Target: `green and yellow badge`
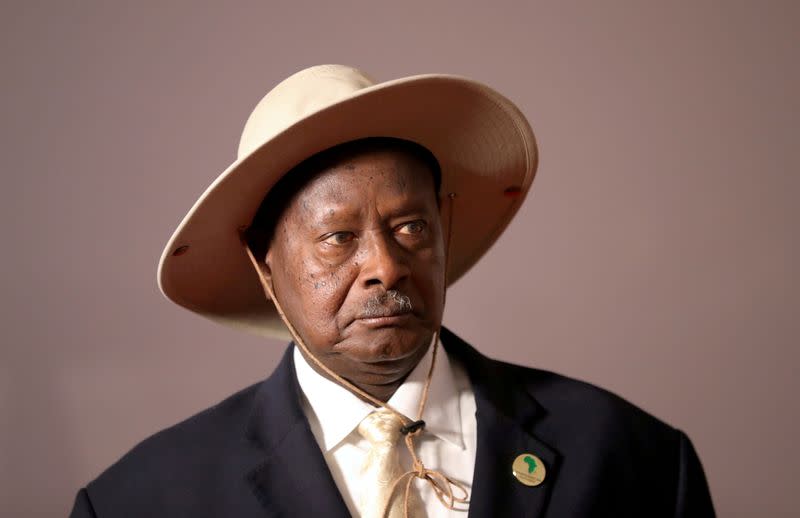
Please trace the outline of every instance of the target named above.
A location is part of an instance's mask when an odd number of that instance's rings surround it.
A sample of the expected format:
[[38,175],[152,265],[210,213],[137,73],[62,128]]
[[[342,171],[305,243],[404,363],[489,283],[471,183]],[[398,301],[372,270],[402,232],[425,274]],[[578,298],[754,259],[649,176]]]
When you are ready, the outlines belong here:
[[538,486],[544,481],[546,474],[546,469],[542,460],[538,457],[530,453],[525,453],[516,457],[512,465],[512,472],[515,478],[524,485],[531,486]]

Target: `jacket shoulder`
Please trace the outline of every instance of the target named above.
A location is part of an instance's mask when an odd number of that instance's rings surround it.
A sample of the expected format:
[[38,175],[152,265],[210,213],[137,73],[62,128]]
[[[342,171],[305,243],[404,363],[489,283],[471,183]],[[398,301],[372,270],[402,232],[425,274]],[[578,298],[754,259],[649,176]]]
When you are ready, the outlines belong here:
[[595,441],[605,441],[613,446],[644,453],[657,445],[671,449],[678,449],[681,432],[654,415],[614,392],[589,382],[547,370],[498,362],[502,369],[507,369],[523,385],[543,410],[540,427],[544,436],[552,434],[554,441],[564,441],[565,437],[581,437],[590,429],[595,436]]
[[600,424],[605,422],[623,425],[628,423],[650,429],[675,430],[657,417],[625,398],[603,387],[559,373],[541,369],[504,364],[509,368],[516,370],[525,381],[529,391],[545,409],[557,410],[566,417]]
[[241,478],[241,462],[247,451],[245,433],[248,420],[260,384],[255,384],[234,394],[222,401],[184,420],[149,437],[134,447],[87,485],[86,490],[97,516],[144,516],[156,509],[169,515],[204,515],[188,511],[204,500],[198,493],[199,487],[218,491],[232,470],[237,472],[236,478]]
[[673,428],[651,414],[615,393],[594,384],[548,370],[514,364],[485,356],[450,330],[443,327],[442,332],[443,342],[448,350],[466,365],[471,377],[497,394],[499,400],[516,399],[523,392],[532,397],[532,403],[542,408],[539,417],[563,428],[594,426],[603,429],[611,428],[617,431],[643,429],[649,431],[659,430],[668,434],[677,432]]

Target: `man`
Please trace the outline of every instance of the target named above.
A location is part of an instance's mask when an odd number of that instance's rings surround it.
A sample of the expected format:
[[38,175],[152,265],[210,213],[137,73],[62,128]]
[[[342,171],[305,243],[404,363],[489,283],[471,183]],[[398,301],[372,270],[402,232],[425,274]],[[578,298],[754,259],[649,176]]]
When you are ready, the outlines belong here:
[[143,442],[77,494],[73,517],[162,516],[392,516],[579,516],[714,516],[702,467],[687,436],[601,389],[551,373],[490,360],[441,326],[447,286],[467,271],[500,235],[523,201],[535,174],[537,155],[533,134],[523,115],[502,95],[474,81],[442,75],[417,76],[378,84],[348,66],[321,66],[303,70],[279,84],[259,103],[245,126],[237,161],[207,189],[172,236],[160,260],[159,283],[166,296],[188,309],[236,328],[294,340],[270,378]]

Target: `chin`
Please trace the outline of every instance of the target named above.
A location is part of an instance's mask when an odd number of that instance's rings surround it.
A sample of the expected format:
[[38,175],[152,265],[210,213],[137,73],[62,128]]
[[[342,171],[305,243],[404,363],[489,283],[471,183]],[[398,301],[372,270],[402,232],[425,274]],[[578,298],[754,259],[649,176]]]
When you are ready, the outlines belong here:
[[405,364],[411,361],[415,363],[423,355],[432,335],[430,331],[419,329],[389,328],[373,329],[366,333],[360,333],[350,339],[347,349],[350,357],[360,362],[371,366],[391,368],[392,364]]
[[351,379],[361,385],[385,386],[397,383],[405,379],[416,366],[419,361],[419,355],[414,355],[409,357],[393,360],[387,360],[368,362],[354,361],[349,367],[351,374]]

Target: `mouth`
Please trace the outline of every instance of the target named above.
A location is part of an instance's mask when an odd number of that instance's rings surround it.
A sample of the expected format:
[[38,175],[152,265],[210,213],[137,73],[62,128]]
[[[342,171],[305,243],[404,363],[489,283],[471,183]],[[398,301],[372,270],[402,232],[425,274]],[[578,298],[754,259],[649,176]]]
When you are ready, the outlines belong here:
[[364,326],[372,328],[391,327],[401,326],[407,324],[413,317],[412,311],[409,309],[397,310],[373,311],[368,313],[361,315],[355,319],[355,323],[358,323]]

